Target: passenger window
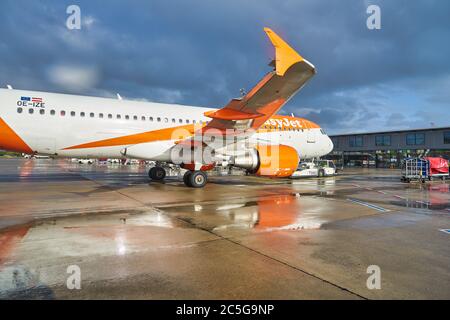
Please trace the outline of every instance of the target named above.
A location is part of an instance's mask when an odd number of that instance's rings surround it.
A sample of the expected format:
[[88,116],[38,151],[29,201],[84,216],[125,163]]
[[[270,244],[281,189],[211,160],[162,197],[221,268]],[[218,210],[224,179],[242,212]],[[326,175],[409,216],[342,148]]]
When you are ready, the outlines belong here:
[[45,113],[45,110],[43,109],[42,109],[38,112],[42,115],[46,114]]
[[165,118],[164,121],[166,124],[168,122],[168,118]]
[[95,117],[95,114],[94,113],[90,113],[90,117],[93,118]]
[[183,123],[183,120],[181,119],[179,119],[179,123]]
[[196,122],[196,120],[193,120],[194,125]]
[[104,117],[103,113],[99,113],[99,118],[103,118]]
[[136,115],[134,116],[133,117],[134,120],[138,120],[138,118]]
[[34,113],[34,109],[30,108],[29,110],[29,114],[33,114]]
[[172,121],[172,123],[176,123],[176,119],[173,118]]
[[141,119],[143,120],[141,121],[146,121],[146,117],[144,116],[143,115]]
[[117,119],[121,119],[121,115],[117,114]]
[[81,112],[80,115],[81,117],[85,117],[85,112]]
[[61,116],[65,116],[66,114],[66,112],[62,110],[60,113]]
[[74,117],[76,113],[73,111],[71,111],[71,116]]
[[150,117],[149,119],[152,123],[154,119],[153,118],[153,117]]
[[188,119],[186,119],[186,123],[190,123]]
[[129,115],[126,115],[125,118],[127,120],[131,119],[130,118]]
[[56,114],[55,110],[51,110],[50,113],[51,115],[55,115]]
[[20,108],[20,106],[17,110],[18,113],[22,113],[23,112],[23,108]]
[[161,118],[159,116],[157,119],[158,122],[161,122]]
[[111,119],[113,118],[112,114],[108,114],[108,118]]

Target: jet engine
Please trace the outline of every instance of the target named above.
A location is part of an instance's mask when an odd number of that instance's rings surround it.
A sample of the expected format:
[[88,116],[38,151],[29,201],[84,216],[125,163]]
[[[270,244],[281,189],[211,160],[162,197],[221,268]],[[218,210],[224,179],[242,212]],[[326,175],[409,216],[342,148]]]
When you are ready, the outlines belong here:
[[247,151],[241,155],[231,157],[230,164],[237,167],[247,169],[249,172],[254,173],[259,176],[278,177],[287,177],[291,176],[298,166],[299,158],[297,151],[292,147],[284,145],[259,145],[255,148]]

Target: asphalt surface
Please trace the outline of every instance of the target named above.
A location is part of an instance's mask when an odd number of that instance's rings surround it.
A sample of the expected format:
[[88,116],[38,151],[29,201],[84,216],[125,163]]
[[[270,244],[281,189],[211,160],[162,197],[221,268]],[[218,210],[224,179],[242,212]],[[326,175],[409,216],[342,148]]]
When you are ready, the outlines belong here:
[[[203,190],[184,187],[181,176],[170,177],[163,183],[149,182],[146,167],[111,165],[81,165],[64,160],[48,160],[0,159],[0,299],[332,299],[450,299],[450,234],[444,231],[450,228],[450,195],[448,183],[409,184],[401,183],[398,170],[348,169],[336,177],[291,180],[238,176],[214,176]],[[380,289],[367,288],[368,269],[379,268]],[[80,283],[81,289],[68,289],[75,283]]]

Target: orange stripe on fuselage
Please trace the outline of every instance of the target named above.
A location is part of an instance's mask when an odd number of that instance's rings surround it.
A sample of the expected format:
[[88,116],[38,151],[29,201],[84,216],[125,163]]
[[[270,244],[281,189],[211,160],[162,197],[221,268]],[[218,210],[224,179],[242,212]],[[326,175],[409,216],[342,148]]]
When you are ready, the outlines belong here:
[[156,141],[175,140],[180,140],[185,139],[193,135],[194,131],[194,124],[167,128],[147,132],[124,136],[102,140],[78,145],[69,147],[64,149],[65,150],[102,147],[107,147],[125,145],[133,145],[143,143]]
[[2,118],[0,118],[0,148],[8,151],[21,152],[29,154],[33,153],[32,149],[14,132]]
[[[91,142],[65,148],[64,150],[69,150],[101,147],[124,146],[157,141],[178,140],[183,140],[192,136],[196,130],[205,126],[190,124],[192,125],[187,125],[172,127],[135,134]],[[305,129],[320,128],[317,124],[305,119],[286,116],[282,116],[274,115],[262,125],[268,125],[269,120],[274,120],[276,124],[276,127]]]

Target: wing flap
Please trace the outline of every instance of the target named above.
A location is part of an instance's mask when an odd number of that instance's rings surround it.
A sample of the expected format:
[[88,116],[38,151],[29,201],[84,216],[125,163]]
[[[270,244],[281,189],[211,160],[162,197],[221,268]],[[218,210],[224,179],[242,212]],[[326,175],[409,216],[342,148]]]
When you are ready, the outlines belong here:
[[265,115],[258,113],[250,113],[244,112],[230,108],[225,108],[217,111],[207,112],[204,115],[213,119],[230,120],[243,120],[254,119]]

